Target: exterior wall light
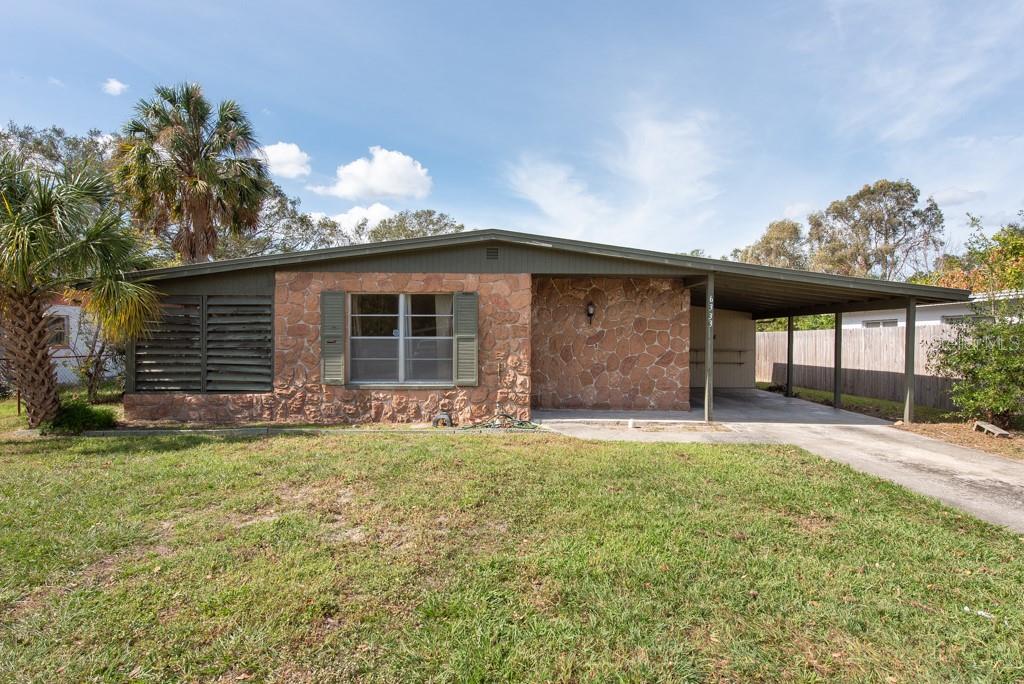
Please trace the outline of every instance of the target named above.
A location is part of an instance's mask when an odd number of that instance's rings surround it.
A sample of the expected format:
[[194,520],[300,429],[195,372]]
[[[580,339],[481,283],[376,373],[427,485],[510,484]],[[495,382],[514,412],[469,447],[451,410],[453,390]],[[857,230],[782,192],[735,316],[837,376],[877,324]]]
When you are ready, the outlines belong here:
[[589,302],[586,306],[586,313],[588,320],[588,324],[592,324],[593,318],[596,312],[596,308],[593,302]]

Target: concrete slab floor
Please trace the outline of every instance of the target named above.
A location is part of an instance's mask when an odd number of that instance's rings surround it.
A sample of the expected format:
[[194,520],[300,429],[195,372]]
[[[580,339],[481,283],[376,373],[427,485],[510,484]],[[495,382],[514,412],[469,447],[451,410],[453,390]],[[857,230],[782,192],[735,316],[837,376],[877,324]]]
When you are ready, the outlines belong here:
[[[797,445],[817,455],[847,464],[863,472],[882,477],[991,522],[1024,532],[1024,463],[896,429],[883,420],[772,393],[755,390],[721,391],[715,393],[715,423],[712,428],[703,427],[703,407],[698,405],[687,412],[603,411],[534,411],[533,419],[545,428],[578,438],[648,442],[781,443]],[[631,417],[638,428],[625,427]]]

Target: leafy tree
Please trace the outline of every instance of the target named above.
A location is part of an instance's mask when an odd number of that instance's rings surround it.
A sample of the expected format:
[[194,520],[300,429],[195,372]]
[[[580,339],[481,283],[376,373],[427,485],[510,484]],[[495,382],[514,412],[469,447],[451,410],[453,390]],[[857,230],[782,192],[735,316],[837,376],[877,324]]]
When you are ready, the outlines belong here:
[[974,230],[966,245],[964,255],[945,255],[938,269],[925,280],[941,286],[963,288],[978,292],[995,292],[1007,290],[1024,290],[1024,210],[1019,213],[1021,220],[1004,225],[990,237],[984,233],[980,219],[974,216],[969,216]]
[[300,199],[288,197],[275,183],[269,197],[265,200],[256,225],[250,234],[229,234],[219,241],[214,253],[215,259],[223,259],[324,248],[350,244],[353,238],[334,220],[325,216],[315,217],[300,210]]
[[[794,317],[794,330],[812,330],[833,329],[835,324],[834,322],[835,318],[833,314],[818,314],[812,315]],[[761,332],[768,331],[783,331],[787,330],[787,318],[776,318],[774,319],[762,319],[757,321],[756,326],[757,331]]]
[[736,261],[775,267],[797,269],[806,269],[808,260],[805,248],[805,240],[801,223],[788,219],[782,219],[770,223],[762,237],[752,244],[732,252],[731,258]]
[[456,233],[462,232],[466,227],[446,214],[427,209],[412,211],[403,211],[381,221],[375,226],[367,231],[365,221],[358,226],[352,236],[354,242],[368,241],[377,242]]
[[56,171],[34,165],[22,155],[7,152],[0,155],[0,316],[3,321],[0,342],[11,362],[14,382],[25,400],[30,427],[55,419],[59,409],[56,376],[48,353],[49,335],[45,314],[55,296],[66,294],[82,301],[84,311],[96,318],[108,339],[121,340],[142,334],[157,310],[157,297],[150,286],[126,279],[126,273],[145,263],[134,235],[124,224],[120,213],[111,202],[112,190],[107,176],[86,165],[83,169],[69,167]]
[[141,228],[156,235],[170,234],[173,249],[185,263],[204,261],[214,254],[220,234],[245,234],[259,223],[261,206],[271,190],[266,164],[261,156],[251,123],[238,104],[230,100],[222,101],[214,111],[198,84],[190,83],[171,87],[159,86],[153,100],[140,100],[136,107],[136,117],[124,125],[122,140],[117,148],[115,178],[119,190],[127,197],[133,217]]
[[37,166],[56,172],[67,166],[95,165],[104,167],[111,161],[116,144],[115,136],[104,133],[98,129],[93,129],[83,136],[70,135],[62,128],[55,126],[38,129],[28,125],[22,126],[11,121],[4,129],[0,129],[0,150],[20,154]]
[[1005,299],[976,304],[976,314],[954,325],[954,338],[937,342],[931,351],[932,366],[941,375],[954,380],[950,397],[965,418],[981,418],[1005,427],[1010,427],[1024,415],[1024,304],[1018,299]]
[[809,215],[808,243],[810,250],[810,265],[812,269],[834,274],[878,278],[889,280],[904,278],[917,271],[930,271],[944,243],[944,219],[941,211],[933,199],[929,198],[923,206],[919,206],[920,191],[907,180],[891,181],[882,179],[843,199],[832,202],[825,211]]
[[[1024,300],[1020,296],[994,297],[978,300],[973,306],[974,314],[955,325],[952,339],[939,341],[932,350],[932,365],[939,373],[954,380],[951,398],[966,418],[983,418],[1008,428],[1024,414]],[[932,281],[945,286],[969,288],[978,292],[1014,292],[1024,295],[1024,229],[1019,222],[1009,223],[990,237],[983,232],[979,218],[971,217],[975,230],[963,255],[947,257]]]

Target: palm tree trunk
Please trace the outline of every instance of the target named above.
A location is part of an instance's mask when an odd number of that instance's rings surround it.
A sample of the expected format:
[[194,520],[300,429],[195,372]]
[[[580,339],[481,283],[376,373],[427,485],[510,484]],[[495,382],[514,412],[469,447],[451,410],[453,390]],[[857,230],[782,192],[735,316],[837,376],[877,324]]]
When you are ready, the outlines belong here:
[[45,317],[48,302],[36,294],[13,294],[3,297],[3,310],[2,343],[11,364],[14,385],[20,390],[25,404],[30,428],[35,428],[45,421],[53,420],[57,415],[59,404],[56,375],[49,353],[50,332]]

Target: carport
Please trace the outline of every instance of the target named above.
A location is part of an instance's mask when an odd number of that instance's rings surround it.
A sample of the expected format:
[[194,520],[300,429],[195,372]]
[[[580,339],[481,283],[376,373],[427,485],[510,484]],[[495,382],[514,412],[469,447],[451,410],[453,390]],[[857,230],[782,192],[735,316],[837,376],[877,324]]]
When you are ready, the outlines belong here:
[[714,365],[716,308],[747,312],[755,320],[786,318],[787,324],[786,395],[792,397],[794,317],[821,314],[835,314],[834,333],[833,402],[836,409],[841,409],[842,367],[842,315],[846,312],[879,310],[905,307],[907,320],[904,353],[904,423],[914,421],[914,376],[916,341],[916,307],[921,304],[968,300],[969,291],[963,290],[834,275],[717,261],[714,268],[705,275],[687,278],[693,304],[706,307],[703,417],[708,423],[714,419]]

